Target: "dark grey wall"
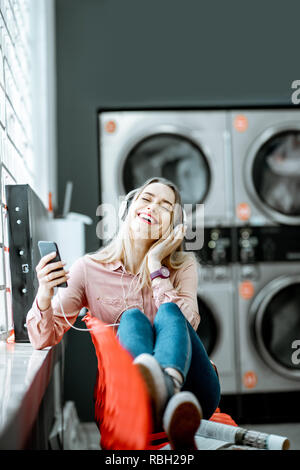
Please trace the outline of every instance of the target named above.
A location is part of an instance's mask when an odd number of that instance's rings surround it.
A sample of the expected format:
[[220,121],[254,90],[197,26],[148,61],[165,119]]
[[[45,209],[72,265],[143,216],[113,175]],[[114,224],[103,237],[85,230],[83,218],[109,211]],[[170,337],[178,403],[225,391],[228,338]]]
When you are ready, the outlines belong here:
[[[159,0],[57,0],[57,66],[58,146],[58,190],[59,210],[62,211],[65,183],[69,180],[75,182],[71,210],[87,214],[93,218],[94,224],[86,229],[86,252],[98,248],[96,233],[96,209],[99,203],[97,119],[97,110],[103,108],[183,107],[270,105],[290,105],[291,81],[300,79],[298,38],[300,10],[300,3],[296,1],[272,2],[268,0],[247,2],[243,1]],[[72,331],[69,335],[66,370],[66,397],[75,399],[80,417],[84,421],[94,419],[91,396],[96,364],[87,334]]]
[[291,104],[291,82],[299,77],[299,54],[298,39],[300,3],[296,1],[272,2],[267,0],[263,2],[174,0],[57,0],[57,33],[58,135],[59,205],[62,210],[65,183],[70,178],[74,183],[72,210],[88,214],[93,218],[95,224],[87,229],[87,252],[97,248],[96,227],[96,208],[99,203],[97,130],[97,108],[132,107],[229,106],[277,104]]

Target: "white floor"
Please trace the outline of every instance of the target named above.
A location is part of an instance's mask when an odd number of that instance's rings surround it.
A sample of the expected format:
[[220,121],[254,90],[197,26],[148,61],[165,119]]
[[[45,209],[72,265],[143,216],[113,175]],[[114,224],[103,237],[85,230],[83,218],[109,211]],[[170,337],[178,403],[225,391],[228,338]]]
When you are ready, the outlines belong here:
[[83,450],[101,450],[100,443],[100,434],[98,429],[95,423],[91,422],[92,423],[86,422],[88,423],[80,423],[80,435],[81,435],[83,439],[82,440],[85,444],[85,449]]

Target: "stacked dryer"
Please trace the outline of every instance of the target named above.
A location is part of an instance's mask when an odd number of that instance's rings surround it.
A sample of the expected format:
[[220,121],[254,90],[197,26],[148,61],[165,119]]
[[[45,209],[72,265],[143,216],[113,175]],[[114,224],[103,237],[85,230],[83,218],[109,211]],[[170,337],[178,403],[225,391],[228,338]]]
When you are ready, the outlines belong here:
[[198,333],[205,345],[209,355],[218,367],[223,394],[236,393],[237,389],[235,360],[236,356],[235,343],[234,296],[231,250],[231,226],[233,219],[232,174],[232,164],[229,149],[229,136],[225,111],[186,111],[182,110],[162,111],[141,111],[104,112],[99,115],[101,202],[119,205],[119,197],[142,184],[149,178],[155,176],[162,176],[173,181],[178,186],[187,211],[189,229],[194,233],[198,231],[194,225],[199,213],[201,221],[201,209],[198,205],[204,204],[204,245],[202,249],[197,248],[197,256],[199,260],[199,278],[198,299],[201,321]]
[[300,366],[297,353],[300,341],[300,112],[295,110],[252,110],[229,112],[228,117],[228,126],[231,133],[234,191],[234,222],[237,232],[237,262],[235,272],[237,285],[238,343],[239,372],[238,383],[239,392],[246,394],[258,392],[276,392],[300,390]]

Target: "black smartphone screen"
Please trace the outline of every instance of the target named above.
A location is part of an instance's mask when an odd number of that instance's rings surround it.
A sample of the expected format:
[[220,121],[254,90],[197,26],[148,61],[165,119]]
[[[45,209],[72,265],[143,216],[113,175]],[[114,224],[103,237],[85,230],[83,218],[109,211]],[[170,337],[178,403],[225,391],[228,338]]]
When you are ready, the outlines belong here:
[[[40,253],[41,257],[43,257],[51,253],[52,252],[56,251],[56,257],[51,260],[50,263],[61,261],[61,259],[58,247],[56,243],[52,241],[38,241],[38,246]],[[67,281],[62,283],[57,286],[58,287],[68,287]],[[62,269],[60,268],[59,268],[54,270],[54,271],[58,271]]]

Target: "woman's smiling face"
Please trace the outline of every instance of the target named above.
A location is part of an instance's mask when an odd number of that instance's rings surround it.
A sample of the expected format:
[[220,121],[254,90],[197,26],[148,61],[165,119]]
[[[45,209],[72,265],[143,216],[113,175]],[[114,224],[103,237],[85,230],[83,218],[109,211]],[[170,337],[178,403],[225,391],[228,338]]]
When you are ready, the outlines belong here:
[[132,234],[134,238],[141,238],[148,239],[153,241],[161,238],[164,233],[166,233],[171,223],[175,202],[175,195],[173,190],[168,186],[158,182],[154,182],[145,187],[139,196],[132,203],[129,210],[129,221]]

